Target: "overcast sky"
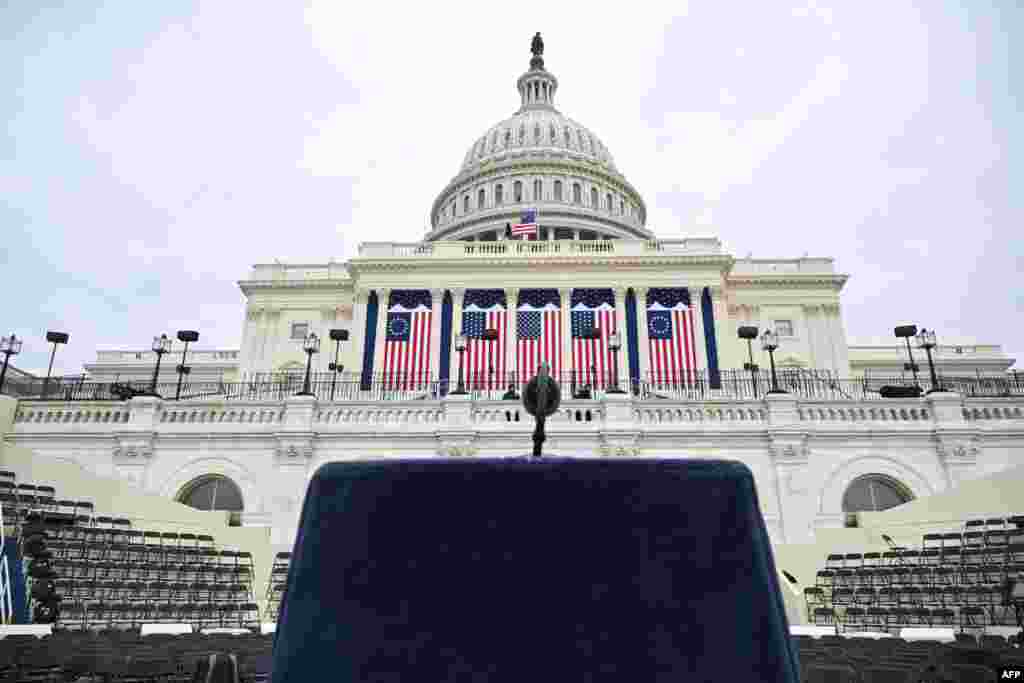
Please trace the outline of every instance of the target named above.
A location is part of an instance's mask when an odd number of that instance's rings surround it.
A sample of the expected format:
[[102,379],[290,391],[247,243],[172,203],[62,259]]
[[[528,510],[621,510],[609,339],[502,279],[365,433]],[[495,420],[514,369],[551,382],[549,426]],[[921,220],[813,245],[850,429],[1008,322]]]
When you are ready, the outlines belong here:
[[894,324],[913,323],[936,329],[942,338],[1002,344],[1011,355],[1024,359],[1024,189],[1024,128],[1021,118],[1024,13],[1013,0],[998,4],[853,0],[845,3],[676,1],[659,6],[552,3],[504,9],[491,3],[432,3],[276,2],[71,2],[39,11],[40,2],[7,3],[0,11],[0,304],[0,329],[27,339],[17,367],[46,371],[46,329],[70,332],[71,344],[59,352],[54,372],[78,373],[99,348],[147,348],[154,333],[199,329],[203,348],[239,348],[245,301],[237,285],[254,262],[348,259],[361,241],[419,241],[427,229],[429,208],[480,134],[519,107],[515,79],[528,68],[530,37],[544,34],[546,67],[560,79],[556,107],[597,133],[648,205],[648,227],[661,239],[714,234],[738,257],[832,256],[850,279],[841,296],[850,341],[889,337]]

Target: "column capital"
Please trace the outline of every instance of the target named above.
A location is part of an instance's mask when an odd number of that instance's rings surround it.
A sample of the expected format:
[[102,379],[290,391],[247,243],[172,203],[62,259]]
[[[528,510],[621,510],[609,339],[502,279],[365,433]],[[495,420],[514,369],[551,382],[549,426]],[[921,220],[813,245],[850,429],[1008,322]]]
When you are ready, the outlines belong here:
[[463,297],[466,291],[467,287],[456,286],[458,287],[451,287],[447,288],[452,292],[453,297]]
[[446,288],[440,287],[434,287],[429,290],[431,294],[432,298],[432,302],[438,304],[443,301],[444,293],[446,290]]

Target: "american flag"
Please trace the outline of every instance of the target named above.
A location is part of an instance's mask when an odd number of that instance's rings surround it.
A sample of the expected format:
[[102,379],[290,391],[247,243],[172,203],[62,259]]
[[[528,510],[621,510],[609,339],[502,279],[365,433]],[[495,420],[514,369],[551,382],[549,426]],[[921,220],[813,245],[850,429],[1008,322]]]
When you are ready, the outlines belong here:
[[685,381],[689,383],[694,380],[696,368],[696,347],[694,341],[694,311],[691,306],[688,288],[655,288],[649,290],[647,296],[647,313],[651,377],[656,384],[674,384]]
[[[603,387],[610,383],[613,369],[613,354],[608,347],[609,335],[616,331],[616,321],[613,290],[609,289],[573,289],[571,312],[572,362],[576,383],[598,388]],[[598,328],[601,334],[600,339],[584,339],[593,328]]]
[[541,363],[548,362],[551,376],[557,378],[561,369],[562,332],[561,327],[562,320],[559,295],[557,289],[528,289],[520,291],[517,309],[517,365],[519,382],[525,384],[535,375]]
[[[473,389],[483,389],[494,390],[502,387],[505,368],[505,349],[506,345],[508,317],[504,290],[466,290],[463,307],[462,331],[467,337],[467,349],[465,353],[465,372],[468,386]],[[493,342],[483,339],[483,334],[486,329],[497,329],[499,338]]]
[[521,216],[522,222],[511,226],[511,233],[513,237],[524,235],[536,237],[538,233],[538,226],[536,222],[536,209],[525,209]]
[[384,382],[387,389],[423,390],[427,388],[431,377],[430,360],[430,334],[432,318],[431,297],[429,290],[393,290],[390,294],[387,319],[384,355]]

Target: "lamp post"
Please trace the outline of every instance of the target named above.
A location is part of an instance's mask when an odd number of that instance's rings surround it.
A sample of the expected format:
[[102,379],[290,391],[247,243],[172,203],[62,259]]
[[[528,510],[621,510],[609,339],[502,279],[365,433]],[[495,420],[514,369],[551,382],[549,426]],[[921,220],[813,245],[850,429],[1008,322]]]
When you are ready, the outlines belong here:
[[2,391],[10,356],[19,354],[21,352],[23,341],[18,339],[13,332],[9,337],[4,337],[0,338],[0,352],[5,355],[3,366],[0,370],[0,393]]
[[313,354],[319,352],[320,340],[316,333],[311,333],[304,339],[303,348],[307,355],[307,365],[304,382],[303,390],[295,395],[299,396],[313,396],[311,389],[311,364]]
[[185,364],[188,344],[198,341],[199,335],[198,331],[186,330],[179,330],[177,333],[177,340],[184,342],[184,347],[181,362],[176,368],[178,375],[178,379],[175,400],[180,400],[180,395],[183,376],[190,374],[191,368]]
[[761,336],[762,344],[762,348],[769,353],[771,370],[771,377],[772,387],[768,393],[773,394],[783,394],[789,393],[778,388],[776,372],[773,353],[779,347],[777,334],[767,329]]
[[44,381],[42,396],[45,399],[48,393],[48,387],[52,371],[52,368],[57,347],[60,344],[66,344],[70,338],[67,333],[47,331],[46,336],[47,341],[53,344],[47,375]]
[[627,393],[619,387],[618,353],[621,348],[621,338],[619,332],[614,332],[609,337],[609,348],[612,352],[613,364],[613,377],[612,388],[605,393],[611,394],[622,394]]
[[748,370],[751,374],[752,380],[752,386],[755,398],[757,395],[757,374],[759,367],[754,363],[752,353],[752,341],[758,337],[758,328],[755,326],[739,326],[738,333],[739,338],[746,340],[748,347],[748,352],[749,362],[744,363],[744,370]]
[[915,386],[919,386],[918,375],[919,367],[914,361],[910,342],[910,338],[918,335],[918,329],[916,325],[905,325],[894,328],[894,333],[897,338],[904,338],[908,354],[909,362],[904,364],[904,370],[913,372]]
[[332,385],[331,389],[330,400],[334,400],[337,376],[343,372],[344,366],[338,363],[340,348],[340,342],[349,340],[349,332],[345,329],[330,329],[329,334],[330,338],[336,342],[335,361],[329,364],[329,369],[332,373]]
[[499,338],[499,333],[497,329],[489,328],[484,330],[481,338],[489,343],[488,361],[489,365],[489,380],[488,382],[489,390],[493,390],[494,386],[494,381],[493,377],[494,373],[493,358],[493,342],[496,342]]
[[939,383],[935,369],[931,350],[937,345],[937,340],[935,332],[922,329],[916,336],[918,346],[926,351],[929,364],[932,387],[927,393],[940,392],[946,391]]
[[155,396],[159,396],[156,391],[159,371],[163,355],[170,352],[172,344],[172,340],[165,334],[163,334],[159,337],[153,337],[152,351],[157,354],[157,360],[151,384],[150,395]]
[[459,357],[459,369],[457,387],[455,391],[450,393],[454,395],[466,395],[464,383],[463,364],[463,360],[467,345],[467,338],[465,333],[461,333],[456,336],[455,344]]

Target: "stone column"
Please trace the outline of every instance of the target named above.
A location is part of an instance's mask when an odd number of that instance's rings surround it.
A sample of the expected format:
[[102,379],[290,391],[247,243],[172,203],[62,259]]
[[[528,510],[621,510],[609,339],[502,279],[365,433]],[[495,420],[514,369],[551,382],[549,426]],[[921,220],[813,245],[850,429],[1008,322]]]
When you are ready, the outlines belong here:
[[258,354],[261,342],[261,334],[263,315],[262,308],[249,308],[246,313],[246,322],[242,345],[239,371],[240,375],[240,380],[258,370],[259,355]]
[[616,330],[619,334],[621,345],[620,350],[616,352],[618,372],[618,389],[628,390],[628,375],[629,371],[627,350],[628,338],[625,313],[627,287],[617,287],[613,290],[615,298],[614,304],[615,310]]
[[455,340],[462,330],[462,312],[465,292],[465,288],[458,287],[456,288],[450,288],[453,300],[452,319],[452,327],[453,341],[451,347],[451,357],[450,366],[452,370],[450,379],[452,388],[457,387],[459,376],[459,354],[456,348]]
[[281,317],[281,309],[264,308],[264,329],[261,356],[264,372],[271,372],[275,369],[275,365],[278,361],[278,351],[280,347],[282,334],[287,336],[288,331],[281,332],[279,325]]
[[559,288],[561,312],[561,336],[562,340],[561,349],[561,357],[560,366],[562,371],[562,375],[559,379],[571,377],[570,372],[575,370],[571,367],[572,355],[571,322],[571,298],[572,288],[564,288]]
[[816,324],[817,305],[810,304],[802,306],[802,310],[804,318],[804,333],[807,337],[808,363],[809,368],[813,370],[822,370],[829,369],[827,364],[823,363],[820,357],[822,346]]
[[646,312],[647,298],[648,287],[634,287],[634,292],[636,297],[639,362],[640,379],[641,383],[649,380],[649,336]]
[[848,354],[848,343],[841,315],[841,307],[838,303],[831,306],[831,314],[829,318],[832,331],[832,346],[835,355],[836,371],[841,377],[848,377],[850,374],[850,368]]
[[385,343],[387,312],[391,288],[377,288],[378,300],[378,315],[376,323],[376,335],[373,359],[373,365],[375,369],[375,378],[383,375],[383,363]]
[[363,356],[366,339],[366,312],[368,291],[357,287],[353,292],[353,312],[352,329],[350,333],[350,347],[352,354],[349,361],[345,365],[349,372],[361,373]]
[[514,371],[518,374],[516,349],[517,341],[517,308],[519,287],[505,288],[506,301],[508,314],[505,363],[506,375],[498,385],[504,394],[504,389],[508,383],[508,376]]
[[444,289],[435,288],[431,289],[432,307],[430,338],[430,357],[429,359],[430,369],[429,373],[431,381],[439,377],[441,344],[441,320]]

